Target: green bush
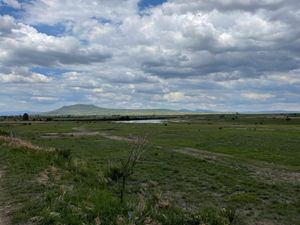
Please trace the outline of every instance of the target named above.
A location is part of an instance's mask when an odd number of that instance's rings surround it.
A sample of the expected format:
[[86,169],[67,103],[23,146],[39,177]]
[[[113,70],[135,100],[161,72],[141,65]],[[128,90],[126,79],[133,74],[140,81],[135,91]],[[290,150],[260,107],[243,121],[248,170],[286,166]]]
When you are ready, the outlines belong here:
[[120,166],[116,164],[113,164],[109,165],[105,172],[105,176],[113,181],[118,181],[122,176],[122,171]]
[[64,159],[70,161],[71,159],[71,150],[69,149],[60,149],[62,150],[57,150],[58,155],[62,157]]

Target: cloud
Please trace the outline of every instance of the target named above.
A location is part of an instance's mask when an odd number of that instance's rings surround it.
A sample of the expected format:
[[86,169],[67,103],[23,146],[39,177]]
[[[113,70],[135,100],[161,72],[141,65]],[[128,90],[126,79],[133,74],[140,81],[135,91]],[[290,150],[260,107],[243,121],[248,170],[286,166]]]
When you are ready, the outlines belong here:
[[138,0],[120,0],[100,1],[88,0],[84,1],[78,0],[64,0],[66,1],[54,0],[49,1],[47,0],[36,0],[30,2],[24,6],[26,11],[26,15],[25,22],[32,24],[49,24],[53,25],[62,22],[66,22],[77,23],[80,21],[84,21],[90,18],[105,19],[120,22],[129,15],[136,14],[138,8],[137,6]]
[[[0,16],[0,77],[1,99],[6,92],[13,95],[17,106],[21,101],[38,107],[44,101],[54,106],[79,102],[89,102],[110,107],[133,107],[210,108],[214,110],[246,110],[250,106],[259,110],[287,104],[298,109],[300,93],[299,71],[300,59],[300,2],[296,0],[225,0],[198,1],[170,0],[154,7],[146,8],[141,11],[138,0],[84,1],[58,0],[8,1],[1,3],[16,9],[18,17],[13,14]],[[61,27],[60,32],[47,32],[47,29]],[[57,71],[50,74],[46,71]],[[13,102],[7,106],[13,107]]]
[[264,101],[273,97],[274,97],[274,95],[267,93],[260,93],[246,92],[248,93],[243,93],[242,96],[243,97],[247,99],[253,100]]
[[3,3],[8,6],[16,9],[20,9],[21,8],[21,4],[16,0],[3,0]]
[[31,100],[35,101],[48,103],[51,102],[57,101],[58,99],[54,97],[44,96],[35,96],[31,97]]
[[97,45],[91,46],[84,46],[74,37],[69,36],[59,37],[50,36],[40,33],[32,27],[15,21],[13,17],[9,16],[0,16],[0,34],[1,32],[0,40],[0,44],[2,52],[2,65],[7,66],[16,66],[14,65],[23,66],[57,66],[75,64],[86,64],[102,62],[111,57],[111,53],[106,51],[105,47]]
[[11,74],[1,74],[0,72],[0,82],[3,83],[35,83],[35,84],[48,82],[52,79],[44,75],[35,73],[31,74],[28,76],[21,75],[13,73]]
[[174,102],[182,101],[185,98],[184,93],[180,92],[171,92],[165,95],[164,96],[165,99],[167,99],[167,101]]

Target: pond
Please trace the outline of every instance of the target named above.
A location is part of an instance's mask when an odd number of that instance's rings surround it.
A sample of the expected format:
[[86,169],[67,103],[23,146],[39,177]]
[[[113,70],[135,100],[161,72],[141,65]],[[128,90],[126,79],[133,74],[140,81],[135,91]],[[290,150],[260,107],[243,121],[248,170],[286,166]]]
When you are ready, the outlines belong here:
[[134,120],[118,121],[112,121],[115,123],[128,123],[133,124],[131,123],[144,124],[160,124],[168,121],[164,119],[149,119],[147,120]]

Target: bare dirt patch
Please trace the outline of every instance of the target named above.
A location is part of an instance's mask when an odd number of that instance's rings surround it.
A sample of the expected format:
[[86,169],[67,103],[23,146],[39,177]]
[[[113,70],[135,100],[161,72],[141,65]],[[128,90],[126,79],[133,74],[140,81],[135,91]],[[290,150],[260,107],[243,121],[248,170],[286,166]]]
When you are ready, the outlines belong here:
[[53,179],[56,181],[60,180],[61,179],[61,175],[59,170],[55,167],[54,166],[50,166],[50,167],[38,174],[37,178],[36,179],[39,184],[46,186],[50,184],[50,180]]
[[3,194],[3,178],[5,174],[5,171],[1,169],[0,170],[0,191],[1,189],[0,198],[0,225],[9,225],[10,223],[10,221],[8,215],[8,207],[7,207],[5,202],[7,202],[2,198],[4,197]]
[[0,206],[0,225],[9,225],[10,223],[10,221],[7,215],[6,214],[5,207]]
[[75,132],[56,133],[46,133],[42,135],[41,134],[41,138],[50,138],[48,139],[56,138],[75,137],[94,136],[101,136],[108,139],[117,141],[121,141],[132,142],[136,140],[136,138],[134,137],[126,137],[114,135],[111,135],[104,132],[92,131],[90,131],[83,127],[75,127],[71,129]]
[[273,168],[264,167],[252,166],[253,171],[257,177],[261,177],[265,182],[274,183],[279,182],[277,181],[291,183],[296,184],[300,184],[300,172],[288,171],[288,170]]
[[53,138],[57,138],[74,137],[78,137],[91,136],[95,136],[99,135],[99,132],[82,131],[79,131],[77,132],[58,133],[46,133],[43,135],[40,136],[43,138],[49,138],[49,139]]

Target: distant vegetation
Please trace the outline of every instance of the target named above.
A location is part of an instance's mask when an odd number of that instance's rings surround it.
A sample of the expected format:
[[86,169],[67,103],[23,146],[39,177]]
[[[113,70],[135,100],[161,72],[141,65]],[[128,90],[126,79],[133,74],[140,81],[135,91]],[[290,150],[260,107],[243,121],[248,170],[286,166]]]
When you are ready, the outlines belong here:
[[28,121],[29,119],[29,115],[26,113],[24,113],[22,117],[23,121]]

